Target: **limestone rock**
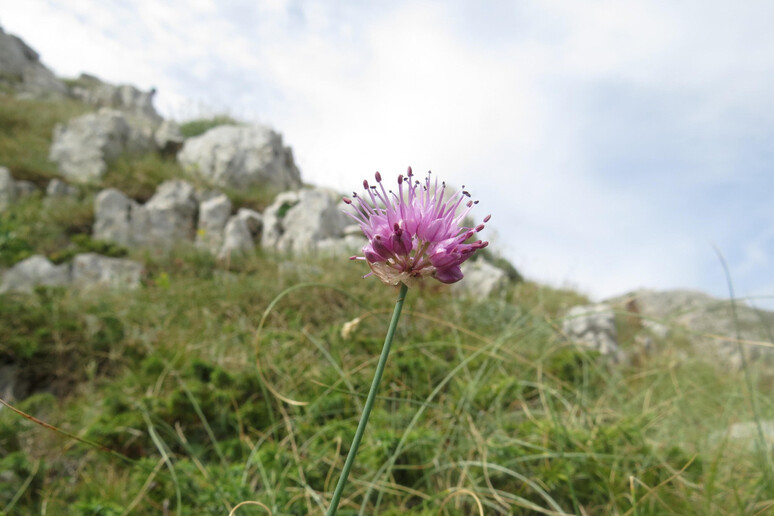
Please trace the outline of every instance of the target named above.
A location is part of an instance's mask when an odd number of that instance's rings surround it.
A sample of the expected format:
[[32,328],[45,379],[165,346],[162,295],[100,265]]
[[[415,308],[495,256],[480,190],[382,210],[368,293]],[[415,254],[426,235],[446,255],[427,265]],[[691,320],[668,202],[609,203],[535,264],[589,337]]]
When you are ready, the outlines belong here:
[[346,227],[350,224],[351,220],[342,212],[338,195],[333,191],[321,189],[307,189],[296,192],[285,192],[277,196],[274,203],[264,211],[264,227],[261,243],[262,247],[279,251],[301,254],[315,251],[320,241],[333,238],[342,238]]
[[187,139],[178,155],[178,160],[187,171],[200,177],[214,185],[239,189],[259,185],[277,189],[297,188],[301,186],[300,174],[294,162],[291,150],[283,145],[282,136],[265,126],[251,125],[253,126],[221,126],[213,128],[199,136]]
[[[701,292],[686,290],[655,291],[649,290],[640,290],[610,301],[625,305],[627,310],[642,318],[642,325],[652,331],[656,336],[663,337],[674,332],[685,332],[697,354],[719,363],[724,367],[741,368],[743,362],[736,339],[737,331],[742,340],[768,342],[774,329],[774,313],[755,309],[740,301],[735,304],[735,313],[729,300],[718,299]],[[774,351],[771,347],[743,344],[742,349],[749,361],[774,361]]]
[[0,293],[11,292],[30,292],[37,286],[60,286],[67,285],[70,281],[69,265],[55,265],[42,255],[33,255],[15,265],[4,273],[0,289]]
[[508,278],[506,272],[482,259],[474,261],[467,261],[461,265],[464,276],[462,280],[452,285],[452,289],[457,292],[475,299],[484,299],[496,292],[504,288],[508,282]]
[[154,134],[154,141],[157,148],[163,155],[176,155],[182,147],[184,142],[184,138],[177,123],[170,120],[164,120]]
[[102,191],[95,197],[95,220],[93,230],[93,239],[115,242],[123,246],[129,246],[135,242],[131,232],[132,228],[131,221],[132,211],[137,208],[138,204],[116,189],[111,188]]
[[562,331],[572,341],[584,347],[598,352],[603,355],[611,356],[617,361],[623,360],[623,353],[617,342],[617,332],[615,326],[615,315],[610,306],[603,304],[584,306],[576,306],[570,309],[563,320]]
[[128,147],[131,130],[124,116],[118,111],[105,108],[96,113],[90,113],[73,119],[64,125],[58,125],[54,131],[54,138],[49,158],[58,164],[59,171],[70,180],[78,182],[89,182],[101,178],[107,170],[106,161],[117,157]]
[[52,179],[47,186],[46,193],[47,198],[77,198],[81,191],[76,187],[58,179]]
[[6,209],[16,200],[17,196],[16,183],[11,175],[9,170],[5,167],[0,167],[0,211],[4,211]]
[[150,246],[156,246],[166,249],[176,242],[183,240],[193,240],[195,232],[195,224],[198,208],[194,188],[191,184],[181,180],[168,180],[160,185],[152,198],[144,206],[133,205],[130,213],[131,235],[131,241],[136,244]]
[[15,182],[15,186],[17,198],[22,198],[30,196],[38,192],[39,190],[35,184],[30,181],[23,180],[19,180]]
[[143,265],[132,260],[108,257],[93,253],[84,253],[75,256],[72,263],[72,280],[74,285],[81,288],[88,288],[96,286],[106,286],[116,288],[124,288],[133,289],[138,287],[143,269]]
[[214,254],[218,252],[223,242],[223,232],[232,210],[232,203],[225,194],[220,195],[202,202],[199,206],[199,215],[196,239],[196,246],[207,249]]
[[245,254],[253,252],[256,240],[259,238],[262,227],[262,216],[258,213],[252,210],[241,208],[238,213],[229,219],[223,232],[223,244],[217,255],[219,260],[227,259],[235,254]]
[[89,105],[99,108],[109,108],[122,111],[134,118],[143,118],[157,126],[162,119],[153,106],[154,90],[143,91],[131,85],[126,84],[116,85],[105,83],[96,77],[83,73],[76,81],[70,92],[72,96]]
[[20,38],[6,33],[0,27],[0,81],[11,86],[23,95],[35,97],[64,97],[67,93],[67,88],[53,73],[40,62],[39,55]]

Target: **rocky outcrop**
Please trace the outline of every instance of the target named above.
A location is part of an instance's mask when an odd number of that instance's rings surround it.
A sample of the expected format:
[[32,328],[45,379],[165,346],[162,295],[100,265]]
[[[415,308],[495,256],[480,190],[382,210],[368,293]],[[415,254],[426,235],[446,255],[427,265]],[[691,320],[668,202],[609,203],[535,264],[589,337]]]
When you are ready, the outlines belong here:
[[39,55],[20,38],[6,33],[0,27],[0,82],[10,86],[22,95],[36,97],[64,97],[67,93],[67,88],[53,73],[40,62]]
[[140,263],[126,259],[113,258],[91,253],[77,254],[71,263],[67,264],[55,265],[42,255],[35,255],[24,260],[5,272],[0,285],[0,293],[13,292],[30,292],[36,287],[74,286],[80,288],[88,288],[96,286],[104,286],[126,288],[135,288],[139,286],[143,267]]
[[452,290],[458,293],[474,299],[484,299],[503,289],[508,283],[508,277],[506,272],[499,268],[482,259],[472,261],[468,261],[462,264],[461,268],[464,275],[464,279],[452,285]]
[[69,265],[55,265],[42,255],[33,255],[15,265],[4,273],[0,289],[0,293],[11,292],[31,292],[36,286],[63,286],[69,284],[71,280]]
[[17,198],[17,194],[16,183],[11,175],[10,171],[5,167],[0,167],[0,212],[8,208]]
[[231,217],[228,221],[223,232],[222,244],[216,256],[221,260],[225,260],[237,254],[247,254],[253,251],[256,244],[256,240],[260,237],[263,221],[261,214],[252,210],[242,208],[237,214]]
[[616,361],[623,361],[624,355],[617,342],[617,331],[615,325],[615,315],[611,307],[605,304],[578,306],[571,308],[564,318],[562,325],[562,331],[571,342],[591,350],[598,352],[602,355],[609,356]]
[[83,73],[74,83],[70,90],[71,96],[97,108],[109,108],[121,111],[132,118],[139,118],[151,123],[156,126],[162,122],[162,118],[156,111],[153,105],[154,90],[148,91],[143,91],[131,85],[124,84],[120,85],[115,85],[103,82],[96,77]]
[[178,160],[188,172],[201,178],[213,185],[238,189],[259,185],[278,190],[297,188],[301,186],[300,174],[294,162],[291,150],[283,145],[281,136],[268,127],[254,125],[250,126],[218,126],[197,137],[187,139],[178,155]]
[[179,126],[176,122],[168,120],[164,120],[155,131],[153,138],[157,149],[164,155],[175,156],[181,149],[185,140],[182,134]]
[[[700,292],[685,290],[660,291],[640,290],[609,301],[620,305],[631,314],[639,318],[643,326],[658,337],[664,338],[675,333],[682,333],[687,337],[699,355],[719,362],[725,367],[740,368],[743,363],[736,335],[743,341],[758,342],[769,342],[774,329],[774,313],[755,309],[738,300],[733,307],[730,301],[717,299]],[[743,342],[741,347],[750,361],[774,360],[774,351],[771,347]]]
[[48,158],[57,163],[60,173],[70,180],[83,183],[98,180],[106,173],[108,161],[117,157],[124,152],[143,152],[154,148],[152,136],[132,128],[123,113],[112,109],[104,108],[95,113],[91,113],[72,119],[66,124],[57,126],[54,131],[53,143]]
[[143,271],[143,265],[132,260],[108,257],[93,253],[85,253],[74,256],[71,267],[71,281],[74,286],[81,288],[88,288],[96,286],[106,286],[114,288],[123,288],[132,289],[137,288],[140,284],[141,275]]
[[[345,238],[344,231],[352,222],[343,212],[344,205],[340,201],[340,196],[330,190],[318,189],[306,189],[298,191],[284,192],[277,196],[273,204],[263,212],[263,230],[261,244],[264,248],[282,252],[289,252],[297,254],[304,254],[318,250],[321,242],[328,240],[340,240]],[[323,244],[324,248],[332,244]]]
[[199,206],[199,214],[198,225],[196,235],[196,246],[208,250],[214,254],[218,253],[223,243],[223,233],[232,211],[232,204],[226,195],[221,194],[217,196],[203,201]]
[[107,189],[99,193],[95,199],[95,221],[93,229],[93,238],[101,240],[115,242],[124,246],[153,246],[165,249],[169,248],[176,242],[193,240],[196,223],[198,207],[193,186],[183,180],[170,180],[159,186],[155,194],[145,205],[141,205],[115,189]]

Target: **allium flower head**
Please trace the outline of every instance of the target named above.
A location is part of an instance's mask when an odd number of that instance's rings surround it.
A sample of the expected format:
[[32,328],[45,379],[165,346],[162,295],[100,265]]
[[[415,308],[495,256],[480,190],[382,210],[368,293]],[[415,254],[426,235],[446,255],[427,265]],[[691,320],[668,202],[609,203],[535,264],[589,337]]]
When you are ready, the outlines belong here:
[[[409,286],[429,275],[444,283],[455,283],[464,277],[460,265],[477,250],[486,247],[489,243],[480,240],[470,243],[464,243],[485,228],[483,223],[474,228],[462,226],[462,221],[477,202],[470,200],[470,194],[463,189],[445,200],[446,185],[432,180],[429,172],[424,182],[416,180],[409,166],[406,178],[402,174],[398,178],[398,193],[386,190],[379,173],[375,175],[376,185],[369,185],[367,180],[362,184],[368,195],[361,197],[355,192],[352,199],[344,198],[345,202],[355,207],[355,214],[349,213],[359,224],[368,240],[363,249],[364,256],[350,258],[366,260],[372,272],[386,284],[397,285],[402,282]],[[483,222],[488,222],[491,216],[486,216]]]

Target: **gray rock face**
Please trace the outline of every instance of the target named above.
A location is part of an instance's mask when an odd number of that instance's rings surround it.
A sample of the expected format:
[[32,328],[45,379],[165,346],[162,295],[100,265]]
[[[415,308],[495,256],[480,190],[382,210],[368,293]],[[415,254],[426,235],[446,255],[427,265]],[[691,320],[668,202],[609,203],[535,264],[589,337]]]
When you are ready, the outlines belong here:
[[74,286],[80,288],[88,288],[96,286],[108,286],[116,288],[137,288],[140,284],[140,279],[143,268],[142,264],[131,260],[106,257],[92,253],[76,255],[70,264],[55,265],[43,256],[35,255],[15,265],[4,274],[0,286],[0,293],[13,292],[30,292],[37,286]]
[[184,142],[184,138],[181,132],[178,124],[173,121],[165,120],[161,124],[156,130],[154,134],[154,141],[158,150],[165,155],[176,155],[178,151],[182,148]]
[[320,241],[328,239],[341,239],[344,235],[344,231],[351,221],[342,211],[338,196],[335,192],[319,189],[294,192],[285,192],[277,196],[274,203],[264,211],[264,225],[261,244],[264,248],[299,254],[305,254],[316,250]]
[[[700,292],[684,290],[661,291],[641,290],[617,299],[613,302],[625,303],[628,310],[642,317],[643,326],[647,327],[658,336],[665,336],[669,333],[688,330],[687,335],[698,354],[719,362],[725,367],[741,368],[742,361],[736,341],[737,329],[741,339],[749,341],[768,342],[770,333],[774,331],[774,313],[751,308],[743,302],[736,302],[736,323],[731,303],[726,300],[720,300]],[[749,344],[743,344],[742,347],[749,361],[774,361],[774,348]]]
[[623,354],[617,343],[617,334],[615,326],[615,315],[610,306],[603,304],[598,305],[578,306],[571,308],[563,320],[562,331],[572,341],[587,348],[612,357],[617,361],[623,360]]
[[229,219],[223,232],[223,243],[217,254],[218,259],[225,260],[236,254],[248,254],[254,251],[256,241],[260,236],[263,220],[261,214],[252,210],[241,208],[238,213]]
[[36,97],[64,97],[67,93],[67,88],[54,74],[41,63],[38,54],[18,37],[5,33],[0,27],[0,82],[5,82],[21,93]]
[[4,274],[0,288],[0,293],[11,292],[30,292],[37,286],[60,286],[67,285],[70,281],[70,270],[68,265],[55,265],[42,255],[34,255],[16,264]]
[[75,256],[72,263],[72,282],[74,286],[82,288],[89,288],[97,286],[103,286],[132,289],[139,287],[143,268],[142,264],[131,260],[108,257],[93,253],[84,253]]
[[138,206],[135,202],[118,190],[112,188],[101,191],[95,198],[95,220],[93,228],[93,238],[100,240],[114,242],[124,246],[130,246],[134,241],[131,234],[131,219],[132,211]]
[[47,186],[46,193],[47,198],[55,199],[70,198],[77,198],[81,191],[76,187],[58,179],[52,179]]
[[461,267],[464,277],[461,281],[452,285],[452,289],[457,292],[475,299],[484,299],[507,286],[508,280],[506,272],[499,268],[483,260],[480,259],[475,261],[467,261]]
[[200,177],[214,185],[239,189],[257,185],[262,185],[277,189],[297,188],[301,186],[300,174],[294,163],[291,150],[283,145],[281,136],[266,126],[222,126],[216,127],[199,136],[186,140],[178,156],[178,160],[187,171]]
[[0,167],[0,211],[4,211],[6,209],[16,200],[17,196],[16,183],[11,175],[9,170],[5,167]]
[[226,195],[222,194],[202,202],[199,206],[199,214],[198,225],[196,235],[196,246],[209,250],[213,254],[218,252],[223,242],[223,232],[232,210],[232,204]]
[[127,84],[119,85],[108,84],[93,76],[83,73],[72,88],[70,93],[74,97],[89,105],[99,108],[109,108],[121,111],[133,117],[140,117],[157,125],[163,120],[153,106],[152,102],[154,94],[153,90],[149,91],[142,91],[135,87]]
[[193,185],[181,180],[170,180],[161,184],[152,198],[144,205],[140,205],[116,189],[106,189],[99,193],[95,199],[95,221],[92,234],[95,239],[110,241],[126,246],[140,245],[167,249],[177,242],[193,240],[198,208]]
[[117,110],[103,109],[98,112],[84,115],[71,120],[65,125],[59,125],[55,128],[53,143],[48,158],[57,163],[60,172],[71,181],[86,182],[97,180],[105,174],[107,168],[106,161],[115,158],[129,146],[131,129],[124,116]]

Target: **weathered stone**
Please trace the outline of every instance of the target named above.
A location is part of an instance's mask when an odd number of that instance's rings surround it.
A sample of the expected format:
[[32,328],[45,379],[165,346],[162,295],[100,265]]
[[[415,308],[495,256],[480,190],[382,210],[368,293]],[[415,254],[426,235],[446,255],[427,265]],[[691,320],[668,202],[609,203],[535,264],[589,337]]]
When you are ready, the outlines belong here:
[[106,161],[116,157],[127,148],[130,137],[131,129],[124,116],[118,111],[105,108],[96,113],[87,114],[71,120],[65,125],[58,125],[54,131],[54,139],[50,152],[49,158],[58,164],[59,171],[70,180],[78,182],[87,182],[96,180],[102,177],[107,169]]
[[17,196],[16,183],[11,175],[9,170],[5,167],[0,167],[0,212],[6,209],[16,200]]
[[20,180],[15,182],[16,193],[18,198],[22,198],[30,196],[38,192],[39,190],[35,184],[30,181]]
[[163,154],[168,155],[176,155],[181,149],[185,140],[180,130],[179,126],[176,122],[169,120],[164,120],[154,134],[154,141],[158,150]]
[[116,85],[105,83],[96,77],[86,74],[82,74],[71,89],[71,95],[85,103],[100,108],[109,108],[119,110],[135,118],[143,118],[155,125],[159,124],[162,119],[153,106],[154,90],[144,91],[128,84]]
[[263,224],[263,217],[259,212],[245,208],[240,208],[236,215],[239,219],[243,220],[251,234],[255,238],[260,236]]
[[496,292],[501,290],[507,285],[508,280],[506,272],[482,259],[474,261],[468,261],[462,264],[461,268],[465,277],[460,281],[452,285],[452,290],[456,292],[470,297],[474,299],[484,299]]
[[232,204],[226,195],[222,194],[218,196],[202,202],[199,206],[199,215],[196,239],[196,243],[197,247],[205,248],[214,254],[218,252],[223,242],[223,232],[232,210]]
[[598,352],[603,355],[611,356],[617,361],[623,360],[623,353],[617,342],[617,332],[615,326],[615,315],[610,306],[603,304],[585,306],[576,306],[570,309],[563,321],[562,328],[563,333],[572,341],[584,347]]
[[7,84],[26,96],[39,97],[64,97],[67,92],[66,86],[47,68],[40,62],[38,53],[17,37],[6,33],[0,27],[0,82]]
[[248,254],[254,251],[255,243],[246,220],[235,215],[228,220],[223,233],[223,244],[217,255],[218,259],[222,260],[226,260],[236,255],[243,254]]
[[264,211],[264,225],[261,245],[265,248],[286,252],[302,254],[314,251],[320,241],[333,238],[342,238],[344,230],[350,223],[350,219],[342,212],[338,203],[339,197],[335,192],[321,189],[307,189],[296,192],[284,192],[277,197],[274,203]]
[[68,265],[55,265],[42,255],[34,255],[18,263],[4,273],[0,289],[0,293],[11,292],[31,292],[36,286],[60,286],[67,285],[70,281],[70,271]]
[[283,146],[282,137],[268,127],[254,125],[252,126],[222,126],[216,127],[199,136],[187,139],[178,155],[178,160],[187,171],[204,179],[214,185],[233,188],[246,188],[258,185],[276,189],[296,188],[301,186],[300,174],[294,163],[291,150]]
[[[755,309],[738,300],[734,306],[727,300],[721,300],[700,292],[685,290],[660,291],[640,290],[609,301],[624,305],[629,312],[641,318],[642,325],[661,338],[676,332],[683,332],[688,338],[698,355],[735,369],[741,368],[744,363],[737,340],[737,334],[743,341],[767,342],[774,331],[774,313]],[[742,343],[741,350],[749,362],[774,361],[774,351],[770,347]]]
[[126,288],[133,289],[138,287],[143,269],[143,265],[132,260],[108,257],[93,253],[85,253],[74,256],[72,267],[72,280],[74,285],[81,288],[88,288],[96,286],[106,286],[114,288]]
[[131,234],[131,241],[136,244],[148,246],[155,246],[167,249],[176,242],[193,240],[195,233],[195,224],[198,206],[196,201],[194,188],[191,184],[181,180],[168,180],[160,185],[152,198],[144,206],[134,205],[130,214]]
[[46,196],[49,198],[77,198],[81,191],[76,187],[58,179],[52,179],[48,184],[46,190]]
[[95,198],[95,220],[93,230],[93,238],[113,242],[124,246],[128,246],[134,243],[131,221],[132,211],[138,206],[135,202],[118,190],[112,188],[101,191]]

